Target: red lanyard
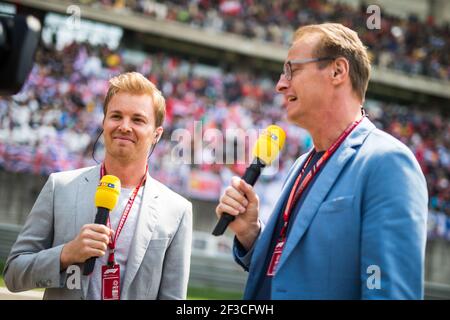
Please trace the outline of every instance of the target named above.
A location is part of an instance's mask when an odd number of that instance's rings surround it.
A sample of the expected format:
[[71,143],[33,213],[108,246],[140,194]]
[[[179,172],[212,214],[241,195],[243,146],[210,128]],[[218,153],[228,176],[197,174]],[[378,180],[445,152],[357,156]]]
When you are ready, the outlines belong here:
[[[290,216],[293,208],[302,194],[314,177],[323,166],[326,161],[330,158],[356,126],[362,121],[364,117],[359,120],[352,123],[338,138],[317,162],[313,165],[312,169],[308,172],[304,179],[302,180],[303,175],[315,152],[314,150],[310,153],[305,163],[302,167],[301,171],[295,182],[290,194],[283,216],[284,223],[283,227],[281,231],[280,240],[282,241],[285,239]],[[302,181],[299,186],[299,181],[303,180]]]
[[[110,250],[110,254],[108,260],[108,265],[115,265],[114,249],[115,250],[117,240],[121,232],[131,210],[132,206],[141,186],[143,185],[146,180],[147,173],[148,169],[148,165],[147,164],[145,173],[140,182],[136,187],[132,193],[123,212],[115,233],[113,239],[112,236],[108,245]],[[101,170],[101,179],[106,173],[105,166],[102,163]],[[108,227],[111,228],[110,220],[108,216]]]

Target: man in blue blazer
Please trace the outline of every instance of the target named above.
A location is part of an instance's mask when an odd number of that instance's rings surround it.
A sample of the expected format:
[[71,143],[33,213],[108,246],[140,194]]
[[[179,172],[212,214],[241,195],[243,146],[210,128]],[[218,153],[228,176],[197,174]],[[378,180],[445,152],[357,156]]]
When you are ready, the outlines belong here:
[[328,23],[302,27],[297,30],[276,90],[285,96],[287,117],[291,122],[308,130],[314,140],[314,147],[296,161],[289,173],[273,212],[266,225],[258,219],[258,198],[252,187],[237,177],[233,177],[231,184],[224,193],[216,210],[218,217],[224,212],[234,215],[235,219],[229,226],[235,234],[234,257],[249,273],[244,299],[422,299],[423,295],[427,208],[428,198],[425,178],[412,152],[398,140],[375,127],[365,115],[362,108],[370,73],[370,64],[366,50],[355,32],[339,24]]

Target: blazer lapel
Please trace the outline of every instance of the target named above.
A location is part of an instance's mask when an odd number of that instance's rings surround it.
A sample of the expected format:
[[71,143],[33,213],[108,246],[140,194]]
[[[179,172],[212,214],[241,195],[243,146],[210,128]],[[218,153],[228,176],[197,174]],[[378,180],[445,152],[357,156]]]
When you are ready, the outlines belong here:
[[76,200],[77,206],[74,228],[73,232],[76,236],[78,234],[83,225],[95,222],[96,209],[95,206],[95,195],[100,177],[100,166],[97,166],[92,169],[86,172],[80,177],[78,185],[77,196]]
[[151,239],[159,217],[162,211],[159,201],[159,188],[153,179],[147,172],[147,180],[144,188],[144,192],[135,233],[128,257],[124,282],[122,290],[124,299],[126,299],[126,295],[133,280],[141,264]]
[[320,206],[332,188],[346,164],[352,158],[356,152],[355,147],[360,146],[368,135],[375,127],[366,117],[353,131],[336,151],[334,155],[329,159],[322,172],[318,177],[308,194],[295,221],[291,222],[295,224],[291,230],[278,266],[279,271],[305,233],[317,213]]
[[[78,189],[76,195],[76,212],[73,233],[74,236],[78,235],[83,225],[93,223],[95,220],[96,211],[95,204],[95,195],[100,177],[100,166],[98,165],[84,173],[80,178],[78,184]],[[81,287],[83,298],[86,298],[89,285],[90,276],[82,276],[81,283]]]

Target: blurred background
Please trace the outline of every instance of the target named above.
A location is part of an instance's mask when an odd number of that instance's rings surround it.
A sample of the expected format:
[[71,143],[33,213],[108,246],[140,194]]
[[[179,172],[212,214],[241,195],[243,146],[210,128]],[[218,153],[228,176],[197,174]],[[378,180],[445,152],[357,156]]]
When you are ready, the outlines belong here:
[[[280,0],[268,1],[196,0],[152,1],[148,0],[56,1],[21,0],[17,1],[0,1],[0,12],[33,15],[42,23],[42,33],[33,68],[22,90],[17,95],[0,97],[0,270],[49,173],[94,165],[104,157],[102,139],[94,144],[100,132],[103,115],[103,100],[111,77],[126,71],[138,71],[154,82],[166,98],[167,110],[164,135],[150,159],[150,172],[152,176],[191,200],[194,206],[194,235],[189,298],[222,299],[241,298],[247,275],[233,261],[231,253],[232,234],[228,232],[222,237],[213,237],[211,232],[217,220],[214,211],[222,190],[234,175],[242,175],[246,164],[192,164],[175,161],[174,149],[180,143],[171,138],[176,129],[187,129],[193,138],[186,142],[192,151],[191,158],[210,159],[214,142],[205,147],[194,143],[194,131],[201,130],[261,129],[272,123],[282,126],[287,134],[287,142],[276,168],[268,168],[256,186],[261,202],[261,216],[266,220],[277,198],[288,169],[296,158],[313,145],[307,132],[286,122],[282,106],[283,98],[274,91],[294,31],[301,25],[325,22],[339,22],[355,30],[369,50],[373,65],[373,71],[364,107],[377,127],[390,133],[410,147],[420,164],[427,180],[429,195],[428,238],[426,252],[426,295],[428,299],[450,297],[450,0],[421,0],[373,1]],[[223,159],[236,157],[236,146],[241,142],[236,135],[225,138]],[[373,13],[366,10],[372,4],[379,5],[381,16],[379,28],[369,30],[367,22]]]

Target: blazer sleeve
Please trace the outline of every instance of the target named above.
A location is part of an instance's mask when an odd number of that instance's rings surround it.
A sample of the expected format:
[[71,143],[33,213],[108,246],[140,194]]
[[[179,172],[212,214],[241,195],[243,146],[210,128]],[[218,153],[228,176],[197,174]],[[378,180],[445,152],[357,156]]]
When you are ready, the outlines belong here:
[[374,162],[369,174],[362,199],[361,262],[361,286],[362,299],[423,299],[424,269],[426,234],[426,224],[428,209],[428,198],[426,182],[420,167],[412,154],[409,150],[398,149],[382,155]]
[[18,292],[38,288],[50,288],[63,287],[65,282],[66,276],[65,272],[60,272],[60,257],[63,245],[52,247],[54,230],[54,214],[53,205],[55,180],[52,173],[40,193],[15,243],[12,248],[4,269],[4,280],[8,289],[13,292]]
[[254,250],[256,244],[259,239],[263,229],[264,229],[264,223],[260,220],[261,229],[260,230],[255,241],[254,242],[252,247],[247,251],[242,245],[239,241],[236,236],[234,237],[233,244],[233,255],[235,262],[241,266],[244,270],[248,272],[250,267],[250,265]]
[[164,261],[162,277],[158,294],[158,299],[165,300],[186,300],[190,268],[190,263],[192,243],[192,204],[188,202],[176,232],[167,250]]

